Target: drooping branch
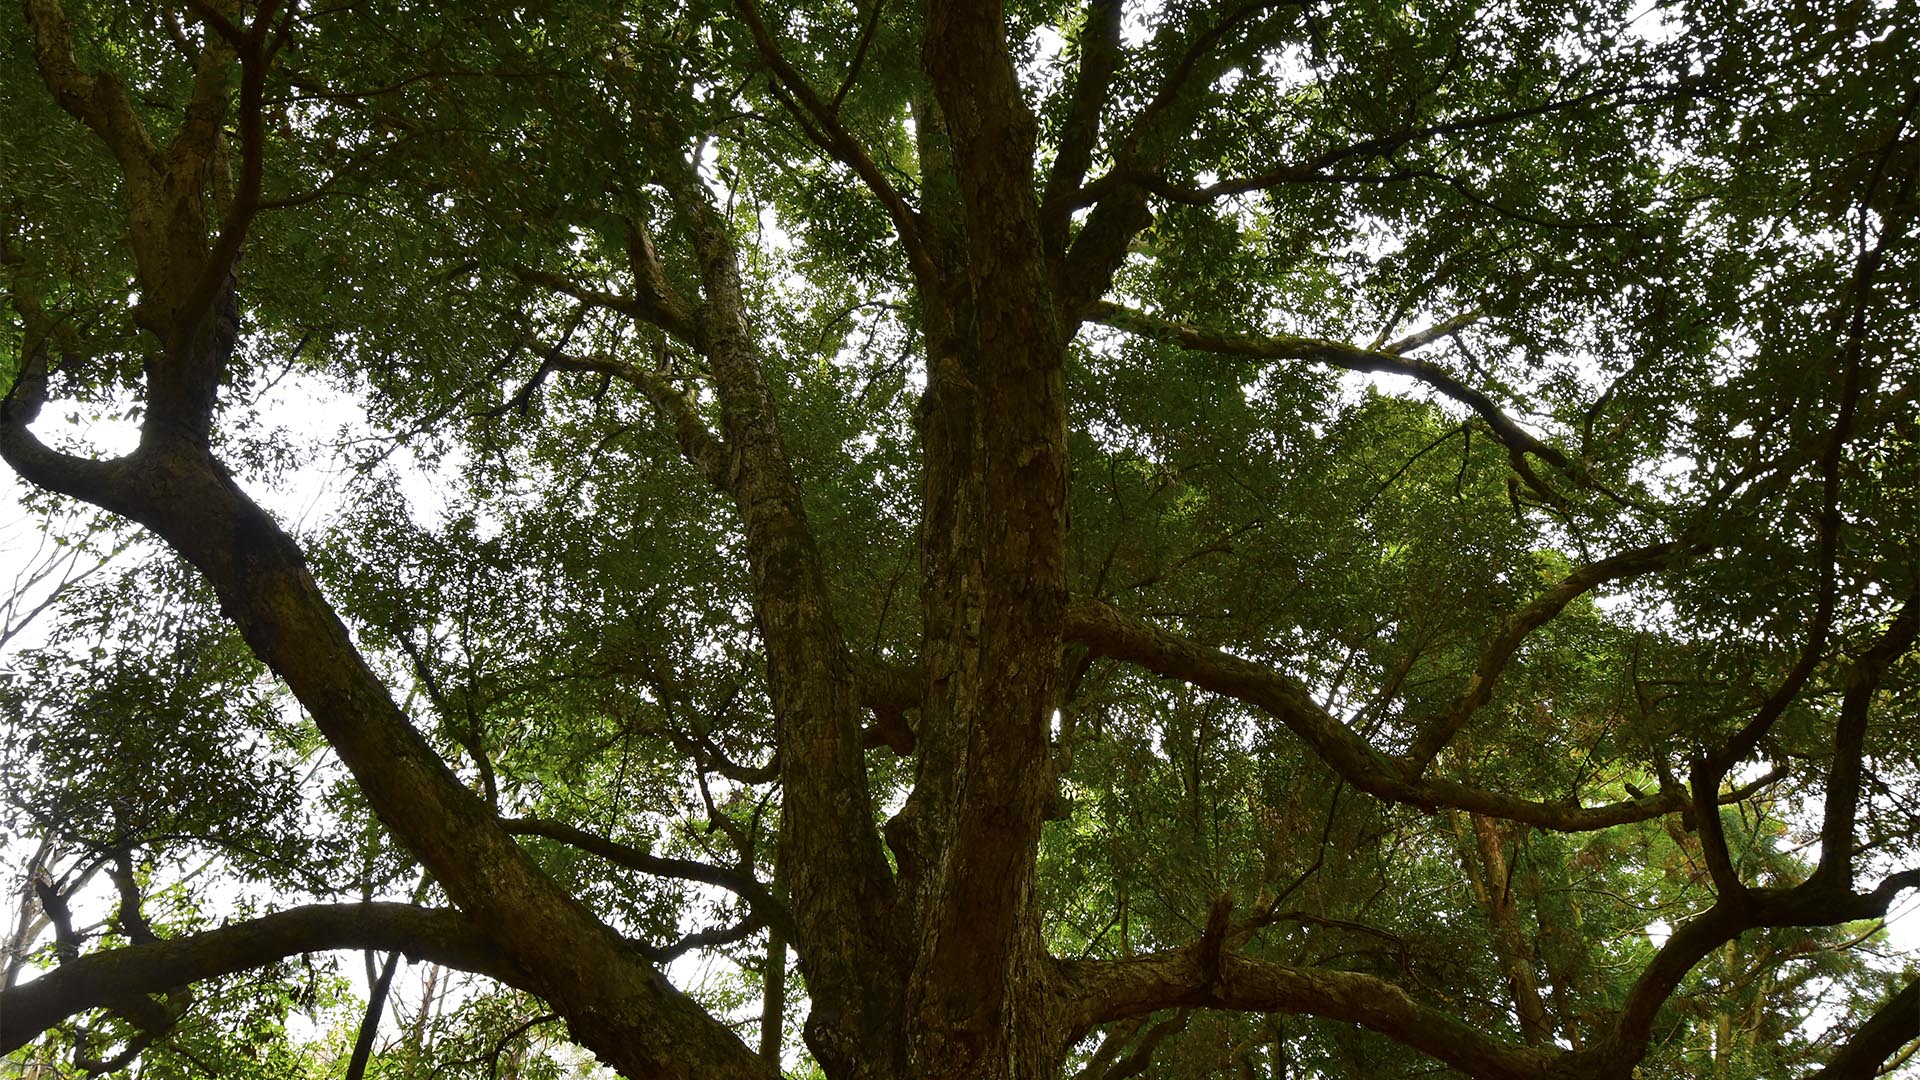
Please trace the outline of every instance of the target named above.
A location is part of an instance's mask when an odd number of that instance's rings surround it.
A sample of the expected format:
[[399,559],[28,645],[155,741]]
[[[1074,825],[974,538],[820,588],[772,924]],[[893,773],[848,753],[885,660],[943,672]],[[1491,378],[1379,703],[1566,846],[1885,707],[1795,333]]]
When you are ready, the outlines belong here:
[[595,854],[617,865],[648,874],[710,884],[726,889],[746,900],[760,919],[788,934],[793,932],[790,918],[784,906],[765,885],[744,872],[693,860],[653,855],[636,847],[567,824],[537,818],[522,817],[501,820],[508,834],[540,836]]
[[1446,780],[1421,776],[1410,759],[1386,756],[1312,699],[1305,689],[1270,668],[1177,635],[1097,601],[1076,597],[1069,606],[1066,637],[1098,652],[1258,707],[1289,728],[1346,781],[1379,798],[1430,808],[1449,807],[1560,831],[1586,831],[1654,817],[1687,806],[1685,793],[1676,786],[1645,797],[1592,807],[1526,800]]
[[1525,431],[1484,393],[1469,386],[1434,362],[1387,351],[1375,351],[1333,341],[1303,337],[1239,335],[1197,327],[1099,300],[1088,308],[1088,319],[1151,339],[1199,351],[1264,360],[1292,360],[1312,362],[1362,373],[1380,372],[1411,377],[1474,411],[1513,455],[1532,455],[1563,469],[1572,466],[1565,454]]
[[346,949],[394,951],[490,976],[510,985],[527,987],[530,979],[460,912],[393,903],[303,906],[178,939],[137,944],[72,959],[31,981],[0,992],[0,1055],[14,1051],[64,1019],[90,1009],[116,1006],[123,999],[161,993],[200,981],[254,968],[300,953]]

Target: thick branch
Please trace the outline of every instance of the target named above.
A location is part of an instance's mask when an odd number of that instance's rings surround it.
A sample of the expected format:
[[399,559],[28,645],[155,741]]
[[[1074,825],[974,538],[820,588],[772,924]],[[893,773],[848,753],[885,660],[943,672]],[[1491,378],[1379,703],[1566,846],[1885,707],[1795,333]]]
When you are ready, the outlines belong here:
[[1836,725],[1834,758],[1829,770],[1821,836],[1821,853],[1813,878],[1837,883],[1838,887],[1852,888],[1855,830],[1862,784],[1864,749],[1870,709],[1876,690],[1893,664],[1908,652],[1920,631],[1920,588],[1916,588],[1876,642],[1847,673],[1847,684]]
[[[240,183],[231,205],[226,207],[220,231],[194,286],[180,310],[173,313],[176,327],[183,331],[195,326],[210,313],[233,273],[248,230],[259,208],[264,168],[264,82],[275,50],[268,47],[267,36],[279,6],[276,0],[262,0],[252,23],[233,43],[242,69],[237,119],[242,157]],[[190,125],[183,125],[180,142],[185,142],[192,129]],[[212,113],[201,101],[197,86],[194,105]],[[190,149],[196,159],[205,155],[199,147],[177,149]],[[206,150],[212,150],[215,136],[206,137]],[[224,99],[224,86],[218,88]]]
[[314,905],[296,908],[179,939],[134,945],[73,959],[32,981],[0,992],[0,1054],[12,1052],[66,1018],[89,1009],[114,1006],[121,999],[164,992],[199,981],[255,968],[300,953],[341,949],[396,951],[460,969],[482,973],[511,985],[527,987],[530,980],[460,912],[393,903]]
[[43,80],[62,108],[96,132],[129,177],[149,178],[161,170],[161,154],[135,112],[123,88],[110,73],[86,74],[79,66],[73,52],[71,30],[59,0],[26,0],[25,13],[34,33],[35,58]]
[[1218,973],[1208,970],[1202,943],[1163,953],[1117,961],[1056,961],[1056,970],[1070,1001],[1072,1031],[1081,1032],[1097,1024],[1173,1007],[1193,1007],[1306,1014],[1359,1024],[1430,1055],[1482,1080],[1534,1080],[1548,1073],[1560,1054],[1506,1042],[1418,1001],[1394,983],[1362,973],[1294,967],[1230,954],[1220,958]]

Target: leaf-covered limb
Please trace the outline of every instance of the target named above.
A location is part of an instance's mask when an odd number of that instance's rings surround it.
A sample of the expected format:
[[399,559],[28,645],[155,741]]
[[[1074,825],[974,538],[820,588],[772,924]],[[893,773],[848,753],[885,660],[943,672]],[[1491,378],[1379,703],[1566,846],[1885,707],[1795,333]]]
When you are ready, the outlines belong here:
[[[929,285],[937,279],[921,236],[922,227],[919,212],[909,204],[874,161],[871,154],[841,121],[837,105],[847,90],[844,85],[831,102],[822,99],[801,73],[784,56],[752,0],[735,0],[735,8],[752,34],[758,51],[788,93],[797,103],[796,118],[806,122],[809,136],[854,173],[885,209],[919,279]],[[858,53],[846,86],[850,86],[871,35],[870,30],[862,35]],[[874,20],[885,0],[875,0]]]
[[1584,831],[1653,818],[1686,806],[1685,794],[1677,787],[1640,798],[1591,807],[1524,799],[1443,779],[1420,776],[1409,759],[1383,754],[1312,699],[1304,689],[1268,667],[1186,639],[1099,602],[1076,597],[1069,609],[1067,636],[1101,653],[1248,703],[1267,712],[1289,728],[1346,781],[1378,798],[1431,808],[1449,807],[1560,831]]
[[502,818],[502,825],[510,834],[540,836],[595,854],[617,865],[649,874],[715,885],[734,893],[748,903],[762,922],[789,934],[793,933],[791,919],[783,905],[765,885],[745,872],[688,859],[657,856],[633,846],[564,823],[536,818]]
[[1559,614],[1568,604],[1603,584],[1630,579],[1664,568],[1679,559],[1699,552],[1704,545],[1678,541],[1640,547],[1579,567],[1556,582],[1507,619],[1485,651],[1466,685],[1445,712],[1423,722],[1408,755],[1419,769],[1424,769],[1470,720],[1474,713],[1490,700],[1501,671],[1528,636]]
[[1374,351],[1332,341],[1300,337],[1238,335],[1214,331],[1144,313],[1101,300],[1088,307],[1088,319],[1145,337],[1196,350],[1264,360],[1302,360],[1358,372],[1381,372],[1409,376],[1471,409],[1515,455],[1532,455],[1564,469],[1571,467],[1566,455],[1524,430],[1484,393],[1470,387],[1434,362],[1388,350]]

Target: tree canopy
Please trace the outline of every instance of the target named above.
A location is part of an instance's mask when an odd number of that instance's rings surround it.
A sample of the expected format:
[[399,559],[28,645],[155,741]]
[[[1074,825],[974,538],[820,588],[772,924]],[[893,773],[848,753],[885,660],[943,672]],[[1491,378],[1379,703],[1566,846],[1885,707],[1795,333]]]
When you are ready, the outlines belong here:
[[[418,4],[402,0],[24,0],[0,13],[0,444],[52,546],[35,592],[0,611],[0,827],[21,880],[0,1005],[0,1051],[34,1075],[548,1077],[601,1064],[629,1077],[883,1078],[1872,1076],[1920,1037],[1920,963],[1890,946],[1883,922],[1920,884],[1920,246],[1920,21],[1900,0],[1248,0]],[[438,1012],[395,976],[403,960],[433,966]],[[302,399],[345,418],[302,424]]]

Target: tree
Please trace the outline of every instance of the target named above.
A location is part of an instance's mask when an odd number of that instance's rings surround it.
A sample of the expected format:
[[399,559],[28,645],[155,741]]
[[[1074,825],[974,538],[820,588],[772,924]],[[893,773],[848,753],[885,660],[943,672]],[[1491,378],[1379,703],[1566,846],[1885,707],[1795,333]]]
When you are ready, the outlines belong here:
[[[542,4],[523,9],[191,0],[180,6],[28,0],[4,25],[7,295],[0,454],[31,485],[139,526],[166,550],[69,592],[49,643],[16,656],[7,687],[14,828],[44,846],[19,940],[50,968],[0,993],[0,1049],[61,1045],[82,1071],[334,1070],[333,1050],[286,1035],[288,1015],[340,991],[307,954],[364,949],[378,1006],[400,953],[491,978],[441,1045],[441,1070],[514,1071],[535,1031],[565,1036],[628,1076],[771,1077],[802,1015],[806,1067],[832,1078],[1414,1074],[1440,1064],[1469,1077],[1868,1074],[1920,1028],[1912,970],[1864,956],[1891,904],[1915,885],[1917,514],[1914,27],[1897,4],[1352,4]],[[347,510],[297,537],[256,499],[301,453],[253,407],[287,373],[332,385],[367,410]],[[51,404],[138,418],[138,445],[115,457],[60,429]],[[735,974],[688,996],[662,973],[692,951],[731,962]],[[116,899],[92,928],[71,909],[98,874]],[[424,1006],[405,1055],[375,1055],[384,1070],[432,1053]],[[214,879],[256,898],[223,916]]]

